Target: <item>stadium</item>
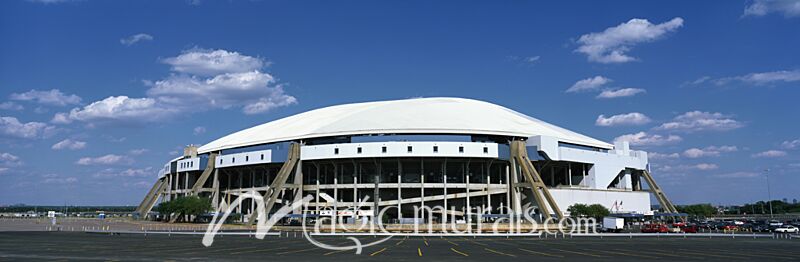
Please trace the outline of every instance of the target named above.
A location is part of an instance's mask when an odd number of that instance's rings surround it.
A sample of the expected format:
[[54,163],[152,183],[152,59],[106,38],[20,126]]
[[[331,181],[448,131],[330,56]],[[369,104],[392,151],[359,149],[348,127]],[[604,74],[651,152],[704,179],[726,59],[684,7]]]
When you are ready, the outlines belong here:
[[[567,208],[574,204],[601,204],[615,214],[652,215],[651,194],[666,213],[677,212],[649,174],[647,152],[631,150],[626,142],[611,144],[553,125],[492,103],[462,98],[417,98],[411,99],[337,105],[309,111],[256,126],[225,136],[200,147],[187,146],[182,157],[171,160],[159,172],[159,178],[137,208],[138,214],[148,216],[157,203],[189,195],[211,198],[212,208],[234,204],[244,220],[253,221],[256,207],[252,198],[232,204],[240,194],[254,190],[263,195],[268,214],[307,195],[314,197],[303,211],[308,216],[340,216],[351,222],[381,221],[391,223],[412,223],[416,206],[442,206],[439,212],[420,218],[427,221],[443,221],[451,217],[468,222],[520,215],[525,211],[539,219],[568,217]],[[392,206],[381,218],[375,218],[379,210]]]

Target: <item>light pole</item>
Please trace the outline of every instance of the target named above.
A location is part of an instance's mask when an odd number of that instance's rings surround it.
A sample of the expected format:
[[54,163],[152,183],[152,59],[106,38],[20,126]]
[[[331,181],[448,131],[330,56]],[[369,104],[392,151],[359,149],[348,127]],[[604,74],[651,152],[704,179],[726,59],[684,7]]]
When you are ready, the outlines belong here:
[[769,169],[765,169],[764,172],[765,172],[767,187],[768,193],[768,197],[770,213],[770,218],[773,218],[773,211],[771,197],[771,193],[769,179]]

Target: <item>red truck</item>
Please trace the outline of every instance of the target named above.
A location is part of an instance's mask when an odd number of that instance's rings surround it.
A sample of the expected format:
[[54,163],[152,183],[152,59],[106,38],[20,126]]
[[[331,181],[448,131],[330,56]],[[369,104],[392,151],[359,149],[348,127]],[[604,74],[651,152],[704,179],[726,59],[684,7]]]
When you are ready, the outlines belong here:
[[669,229],[666,225],[662,224],[646,224],[641,230],[642,233],[668,233]]

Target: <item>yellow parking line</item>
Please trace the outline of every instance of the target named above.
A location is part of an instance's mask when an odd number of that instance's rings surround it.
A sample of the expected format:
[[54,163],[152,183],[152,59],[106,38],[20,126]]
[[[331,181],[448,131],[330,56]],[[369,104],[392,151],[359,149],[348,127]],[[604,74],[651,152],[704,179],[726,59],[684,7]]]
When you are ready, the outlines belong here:
[[461,255],[465,256],[469,256],[468,254],[464,253],[453,248],[450,248],[450,250]]
[[605,257],[603,256],[592,254],[581,252],[576,251],[572,251],[560,249],[554,249],[556,250],[569,253],[584,255],[588,256],[597,257]]
[[305,249],[301,250],[289,251],[278,253],[276,254],[279,255],[294,253],[297,253],[302,252],[309,251],[317,249],[317,247],[315,247],[313,248]]
[[[685,256],[678,255],[662,252],[650,250],[645,250],[647,251],[642,251],[644,252],[658,254],[658,255],[662,255],[674,257],[687,257]],[[623,251],[627,251],[629,250],[615,249],[614,250]]]
[[422,253],[420,248],[418,248],[418,254],[421,258],[422,257]]
[[615,252],[613,251],[596,250],[590,249],[585,249],[587,250],[597,252],[607,253],[616,255],[620,254],[622,255],[638,257],[647,258],[658,258],[653,256],[642,255],[625,252],[620,252],[619,250]]
[[401,240],[394,245],[398,246],[404,242],[404,240]]
[[476,244],[484,246],[488,246],[488,244],[480,243],[476,241],[471,240],[467,240],[469,241]]
[[388,248],[382,248],[382,249],[377,251],[370,254],[370,256],[374,256],[386,250]]
[[484,250],[494,253],[507,256],[516,257],[515,255],[505,253],[491,249],[487,248],[484,248]]
[[563,256],[551,254],[546,253],[542,252],[534,251],[522,248],[518,248],[519,250],[535,254],[543,255],[547,256],[556,257],[563,257]]
[[336,250],[338,251],[333,251],[325,253],[324,254],[325,256],[337,253],[342,253],[340,252],[349,251],[347,250]]
[[448,241],[451,245],[452,244],[456,246],[458,246],[460,245],[451,241],[447,240],[447,243]]

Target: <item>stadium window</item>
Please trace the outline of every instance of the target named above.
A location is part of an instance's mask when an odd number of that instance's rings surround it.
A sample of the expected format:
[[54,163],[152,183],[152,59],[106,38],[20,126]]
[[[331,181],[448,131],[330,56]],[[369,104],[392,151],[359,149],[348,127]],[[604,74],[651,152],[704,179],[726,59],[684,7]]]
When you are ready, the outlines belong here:
[[487,154],[488,152],[488,147],[483,147],[483,153]]
[[246,156],[245,161],[248,162],[249,160],[249,156]]
[[414,150],[413,149],[412,146],[408,146],[407,148],[407,152],[410,153]]
[[438,153],[438,146],[433,146],[433,151],[434,153]]
[[459,153],[464,153],[464,147],[463,146],[459,146]]
[[360,154],[362,153],[362,148],[360,147],[357,148],[357,153]]
[[384,146],[382,148],[382,153],[386,153],[387,152],[387,148],[388,147]]
[[220,165],[223,164],[223,159],[221,158],[219,162]]
[[339,149],[337,148],[334,149],[334,154],[338,155],[339,153]]
[[264,154],[262,154],[260,156],[262,161],[263,159],[264,161]]
[[235,163],[235,157],[232,158],[232,163]]

